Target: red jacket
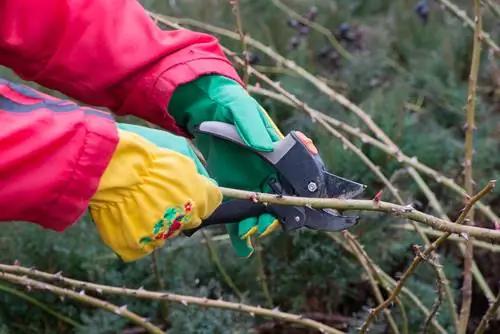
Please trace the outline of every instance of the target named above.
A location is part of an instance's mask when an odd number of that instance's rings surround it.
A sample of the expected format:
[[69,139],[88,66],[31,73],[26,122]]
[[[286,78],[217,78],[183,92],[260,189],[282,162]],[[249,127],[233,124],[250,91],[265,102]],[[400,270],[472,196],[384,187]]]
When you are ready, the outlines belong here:
[[[234,68],[224,55],[216,38],[209,35],[185,30],[175,31],[162,31],[155,24],[138,1],[130,0],[2,0],[0,4],[0,65],[11,68],[22,78],[61,92],[86,104],[108,108],[118,115],[135,115],[180,135],[188,135],[177,126],[167,111],[168,102],[177,86],[209,73],[224,75],[242,83]],[[33,222],[48,228],[61,231],[74,222],[84,213],[117,143],[116,126],[111,115],[93,108],[82,107],[74,103],[53,98],[25,86],[15,85],[4,80],[0,84],[0,221],[20,220]]]

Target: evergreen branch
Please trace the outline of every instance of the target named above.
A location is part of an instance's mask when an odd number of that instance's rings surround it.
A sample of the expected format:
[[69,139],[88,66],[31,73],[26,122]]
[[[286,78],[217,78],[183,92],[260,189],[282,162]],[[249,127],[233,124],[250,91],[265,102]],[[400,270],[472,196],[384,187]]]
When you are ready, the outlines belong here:
[[[305,111],[315,120],[319,118],[323,118],[328,122],[333,125],[360,138],[365,143],[371,144],[387,153],[406,165],[432,177],[437,182],[444,185],[462,196],[467,194],[465,190],[457,184],[454,180],[443,175],[431,168],[419,162],[415,157],[411,158],[403,154],[398,147],[388,144],[389,140],[386,135],[380,136],[380,129],[378,137],[383,139],[384,143],[364,133],[359,128],[354,128],[329,116],[319,113],[310,113],[313,109],[308,107],[294,96],[282,88],[278,91],[288,98],[293,98],[293,104]],[[283,65],[314,85],[333,100],[350,110],[359,114],[360,111],[367,116],[363,119],[370,119],[370,116],[342,95],[337,93],[325,83],[303,68],[299,66],[294,62],[280,55],[269,47],[254,39],[247,37],[246,42],[276,61],[278,64]],[[175,29],[186,29],[181,26],[172,22],[189,25],[237,40],[238,34],[223,28],[215,26],[191,19],[170,17],[156,13],[147,12],[159,22]],[[491,221],[500,221],[500,218],[492,211],[490,207],[479,202],[477,206]],[[249,66],[249,70],[261,79],[264,80],[253,67]],[[236,55],[225,48],[222,49],[230,55]]]
[[[472,172],[473,173],[472,165],[474,149],[473,144],[473,137],[476,130],[475,119],[475,105],[478,74],[480,65],[481,47],[482,39],[480,35],[482,27],[481,0],[474,0],[475,17],[474,38],[473,42],[472,61],[470,70],[466,114],[465,154],[464,169],[464,187],[468,194],[472,194],[474,192]],[[465,334],[467,331],[467,326],[469,321],[472,298],[472,273],[473,249],[472,238],[469,237],[466,244],[466,254],[464,260],[464,275],[462,289],[462,303],[459,321],[459,334]],[[469,225],[473,226],[474,212],[474,208],[471,208],[467,218]]]
[[[142,288],[134,289],[97,284],[64,277],[60,274],[52,274],[34,269],[15,265],[0,264],[0,279],[9,273],[16,273],[39,278],[44,280],[62,283],[78,289],[96,292],[100,294],[109,294],[114,295],[129,296],[142,299],[155,300],[167,300],[185,305],[191,304],[208,308],[217,308],[247,313],[253,316],[258,315],[300,325],[317,330],[322,333],[337,334],[344,334],[344,332],[305,317],[272,309],[268,309],[239,303],[228,302],[221,300],[215,300],[191,296],[188,296],[165,292],[148,291]],[[89,297],[74,293],[80,297]],[[36,283],[41,285],[46,283]],[[60,290],[51,290],[52,292]],[[61,289],[70,292],[69,290]]]
[[71,326],[79,328],[83,326],[72,319],[52,309],[43,303],[32,297],[22,292],[2,284],[0,284],[0,290],[20,298],[23,299],[48,313],[56,318],[61,321]]
[[[409,267],[399,280],[399,282],[389,297],[385,301],[370,312],[370,314],[362,326],[360,333],[365,334],[369,326],[369,325],[380,312],[385,308],[389,306],[392,301],[396,298],[405,282],[413,273],[423,258],[429,256],[433,250],[437,249],[442,242],[444,242],[451,233],[447,233],[432,243],[430,247],[427,247],[425,251],[417,253]],[[494,182],[489,182],[480,192],[470,199],[454,224],[459,225],[463,225],[468,214],[476,202],[490,192],[494,186]]]
[[484,332],[488,327],[489,326],[489,322],[497,311],[500,305],[500,292],[499,292],[494,301],[490,303],[490,306],[487,311],[483,316],[479,324],[474,333],[475,334],[483,334]]
[[35,288],[41,290],[45,290],[62,297],[68,297],[82,303],[86,303],[95,307],[101,308],[126,318],[133,323],[146,329],[151,333],[160,334],[164,333],[161,329],[153,325],[153,324],[134,313],[126,309],[126,306],[119,307],[108,302],[90,296],[86,296],[83,292],[79,293],[63,288],[43,282],[38,281],[24,276],[23,277],[2,271],[0,271],[0,279],[29,288]]
[[[429,316],[430,312],[429,310],[413,292],[409,289],[403,286],[401,288],[401,293],[411,300],[416,307],[422,311],[425,316]],[[385,283],[383,285],[385,288],[385,284],[395,287],[397,286],[397,282],[372,261],[370,261],[372,268],[377,272],[379,276]],[[343,247],[347,251],[357,256],[355,250],[350,247],[339,238],[337,234],[329,233],[328,235],[337,243]],[[439,324],[434,317],[431,321],[432,324],[437,331],[442,334],[447,334],[446,330]]]
[[330,30],[326,28],[321,25],[311,21],[305,18],[301,15],[296,12],[292,9],[284,4],[279,0],[271,0],[272,3],[279,9],[290,17],[294,18],[303,24],[324,35],[329,41],[338,53],[351,63],[354,58],[341,44]]
[[[223,187],[219,187],[224,196],[233,198],[253,200],[265,203],[272,203],[285,205],[308,206],[319,208],[329,208],[344,211],[354,210],[383,212],[392,215],[410,219],[430,226],[438,230],[449,232],[446,234],[456,233],[458,234],[465,233],[480,240],[488,240],[493,242],[500,243],[500,231],[472,226],[460,226],[460,224],[447,221],[419,211],[410,206],[403,206],[388,202],[368,200],[358,200],[352,199],[346,200],[330,198],[312,198],[306,197],[284,196],[273,194],[251,192]],[[494,188],[496,181],[492,180],[488,184],[481,192],[482,197]]]
[[424,256],[421,252],[421,248],[417,246],[416,251],[419,252],[423,260],[429,264],[434,272],[435,272],[436,278],[437,294],[436,299],[431,309],[430,313],[424,322],[422,332],[422,334],[425,334],[429,332],[429,328],[432,320],[437,313],[442,302],[445,294],[444,287],[447,284],[441,280],[440,276],[440,272],[441,266],[437,260],[437,256],[436,253],[431,253],[429,257]]
[[[450,1],[448,0],[438,0],[442,5],[442,7],[454,15],[460,20],[468,26],[471,30],[475,31],[475,23],[470,19],[465,11],[461,9]],[[480,37],[493,51],[496,55],[500,55],[500,47],[494,42],[489,33],[485,33],[481,28],[478,32]]]
[[[374,269],[373,262],[368,255],[357,241],[353,235],[346,231],[345,230],[343,234],[351,248],[366,272],[373,292],[376,300],[378,304],[381,304],[384,300],[381,292],[379,288],[377,283],[380,283],[384,288],[388,290],[383,284],[382,280],[378,274]],[[399,333],[398,327],[391,313],[388,309],[384,309],[384,314],[394,334],[395,333]],[[404,306],[398,298],[395,299],[401,309],[402,314],[406,314]],[[408,332],[408,323],[406,320],[403,325],[405,334],[409,333]]]

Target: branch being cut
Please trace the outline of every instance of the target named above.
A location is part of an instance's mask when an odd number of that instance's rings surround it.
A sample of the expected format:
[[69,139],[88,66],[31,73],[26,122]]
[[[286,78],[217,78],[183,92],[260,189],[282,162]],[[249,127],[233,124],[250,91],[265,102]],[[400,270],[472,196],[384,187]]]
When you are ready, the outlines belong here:
[[[289,205],[308,206],[319,208],[328,208],[346,211],[358,210],[365,211],[373,211],[384,212],[394,216],[398,216],[419,222],[445,232],[458,234],[465,233],[480,240],[489,241],[496,243],[500,243],[500,231],[472,226],[462,226],[459,224],[447,221],[419,211],[410,206],[403,206],[392,203],[381,201],[376,202],[372,200],[349,200],[322,198],[314,198],[287,196],[278,196],[274,194],[258,193],[222,187],[219,187],[225,197],[253,200],[261,202]],[[480,198],[484,196],[495,187],[496,181],[492,180],[488,184],[480,193]]]

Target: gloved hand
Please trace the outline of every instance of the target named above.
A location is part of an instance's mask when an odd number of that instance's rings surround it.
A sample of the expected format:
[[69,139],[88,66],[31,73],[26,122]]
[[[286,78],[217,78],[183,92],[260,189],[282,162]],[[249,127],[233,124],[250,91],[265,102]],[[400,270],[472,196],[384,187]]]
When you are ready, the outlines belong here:
[[189,145],[186,139],[163,131],[127,124],[118,124],[119,144],[100,182],[99,188],[91,200],[89,207],[90,213],[104,242],[125,261],[134,261],[150,253],[156,248],[163,246],[165,240],[176,236],[183,230],[195,228],[219,206],[222,201],[222,195],[215,181],[209,178],[207,172]]
[[[232,80],[222,76],[210,75],[201,77],[176,89],[168,107],[169,113],[175,118],[177,123],[195,136],[195,144],[207,160],[207,169],[210,175],[215,178],[220,186],[260,192],[271,192],[265,184],[270,177],[275,176],[276,172],[270,165],[257,155],[236,145],[208,135],[193,133],[194,128],[204,121],[220,121],[235,125],[238,132],[246,144],[258,150],[265,151],[272,151],[272,143],[280,140],[283,136],[265,110],[245,90],[242,86]],[[226,225],[232,244],[238,256],[249,257],[253,252],[250,236],[256,233],[261,237],[266,236],[279,226],[279,222],[272,216],[268,214],[264,214],[259,217],[249,218],[237,224],[230,224]]]

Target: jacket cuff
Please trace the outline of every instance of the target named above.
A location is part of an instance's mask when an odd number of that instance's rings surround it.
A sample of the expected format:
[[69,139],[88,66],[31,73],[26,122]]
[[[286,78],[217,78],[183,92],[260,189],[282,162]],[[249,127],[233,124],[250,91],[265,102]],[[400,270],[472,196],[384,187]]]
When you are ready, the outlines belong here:
[[62,174],[59,183],[51,193],[55,195],[45,205],[31,210],[25,214],[27,221],[33,221],[46,228],[60,232],[77,222],[85,213],[88,208],[91,199],[97,191],[101,178],[107,167],[118,143],[118,132],[114,120],[90,114],[85,116],[81,129],[84,133],[80,152]]
[[[179,52],[175,55],[171,55],[154,69],[150,72],[159,74],[155,76],[147,75],[139,82],[138,87],[144,88],[139,90],[132,90],[132,93],[122,106],[116,113],[118,115],[133,115],[148,121],[169,131],[175,134],[190,138],[192,137],[188,130],[175,123],[175,119],[168,113],[168,105],[173,94],[176,88],[181,85],[197,79],[200,76],[213,74],[227,77],[234,80],[243,86],[244,84],[237,72],[229,60],[220,56],[214,56],[214,53],[206,53],[202,51],[188,49]],[[157,68],[161,68],[160,72]]]

